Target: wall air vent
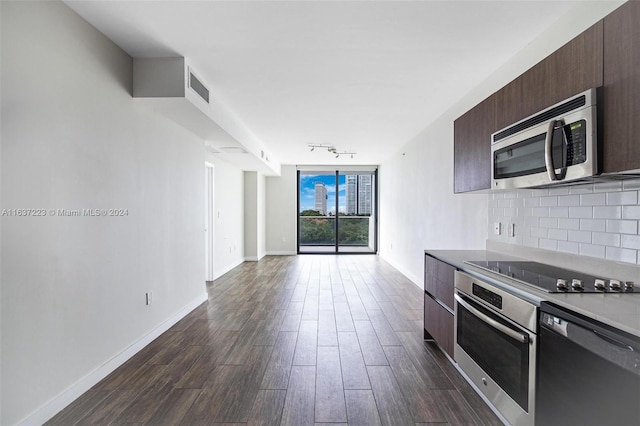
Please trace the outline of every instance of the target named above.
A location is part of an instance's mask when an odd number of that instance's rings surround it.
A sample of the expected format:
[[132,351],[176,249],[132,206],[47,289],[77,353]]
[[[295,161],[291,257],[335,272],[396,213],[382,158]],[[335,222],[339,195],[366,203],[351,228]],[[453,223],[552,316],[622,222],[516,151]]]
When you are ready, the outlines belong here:
[[202,98],[205,102],[209,103],[209,91],[195,75],[189,70],[189,87]]

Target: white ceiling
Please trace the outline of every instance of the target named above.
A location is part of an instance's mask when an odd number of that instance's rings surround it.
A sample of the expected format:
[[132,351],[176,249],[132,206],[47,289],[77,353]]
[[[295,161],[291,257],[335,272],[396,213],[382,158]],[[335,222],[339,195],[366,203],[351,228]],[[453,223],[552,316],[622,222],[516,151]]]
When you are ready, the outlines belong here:
[[[543,31],[578,2],[514,1],[226,1],[66,1],[68,5],[133,57],[185,56],[208,85],[213,97],[238,116],[242,122],[282,164],[380,164]],[[308,144],[334,145],[339,151],[354,151],[358,153],[353,160],[344,156],[336,159],[324,150],[309,151]]]

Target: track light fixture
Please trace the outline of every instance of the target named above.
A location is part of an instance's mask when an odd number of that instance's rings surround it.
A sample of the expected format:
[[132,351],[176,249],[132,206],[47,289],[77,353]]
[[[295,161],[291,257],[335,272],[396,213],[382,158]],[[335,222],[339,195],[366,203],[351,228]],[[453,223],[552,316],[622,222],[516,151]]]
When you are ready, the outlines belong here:
[[331,145],[317,144],[309,144],[308,147],[309,147],[311,152],[312,152],[317,148],[322,148],[326,149],[329,153],[335,154],[335,158],[339,158],[341,154],[342,155],[349,155],[352,160],[357,153],[355,152],[349,152],[345,150],[343,151],[338,151],[338,150],[335,146]]

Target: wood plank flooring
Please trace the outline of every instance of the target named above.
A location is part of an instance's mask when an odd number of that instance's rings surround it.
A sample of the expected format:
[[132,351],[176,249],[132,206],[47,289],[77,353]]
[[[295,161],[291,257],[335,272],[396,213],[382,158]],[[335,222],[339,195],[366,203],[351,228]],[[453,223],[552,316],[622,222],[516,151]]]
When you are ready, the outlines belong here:
[[422,290],[377,256],[350,255],[336,256],[301,255],[267,257],[258,262],[247,262],[215,281],[207,284],[209,299],[183,319],[49,421],[50,425],[120,424],[181,425],[317,425],[321,424],[378,425],[456,424],[497,425],[501,423],[469,386],[434,344],[423,341]]

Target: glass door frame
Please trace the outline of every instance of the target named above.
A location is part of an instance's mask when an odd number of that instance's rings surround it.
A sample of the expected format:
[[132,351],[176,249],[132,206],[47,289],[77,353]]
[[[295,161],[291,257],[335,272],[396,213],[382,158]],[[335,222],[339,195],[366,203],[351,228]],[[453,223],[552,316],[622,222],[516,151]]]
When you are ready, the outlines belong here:
[[[373,212],[373,219],[374,223],[373,228],[374,233],[373,244],[373,251],[340,251],[339,236],[339,177],[341,173],[339,169],[335,169],[335,182],[336,186],[335,205],[335,225],[334,230],[335,234],[334,239],[335,242],[333,251],[300,251],[301,246],[300,242],[301,238],[300,213],[301,204],[300,199],[300,195],[301,169],[296,170],[296,197],[297,201],[296,206],[296,229],[296,250],[297,254],[327,254],[331,255],[340,254],[378,254],[378,207],[379,203],[378,182],[378,170],[376,166],[375,170],[365,172],[373,175],[374,184],[372,189],[372,193],[374,197],[374,201],[372,206]],[[325,173],[328,175],[331,170],[328,167]]]

